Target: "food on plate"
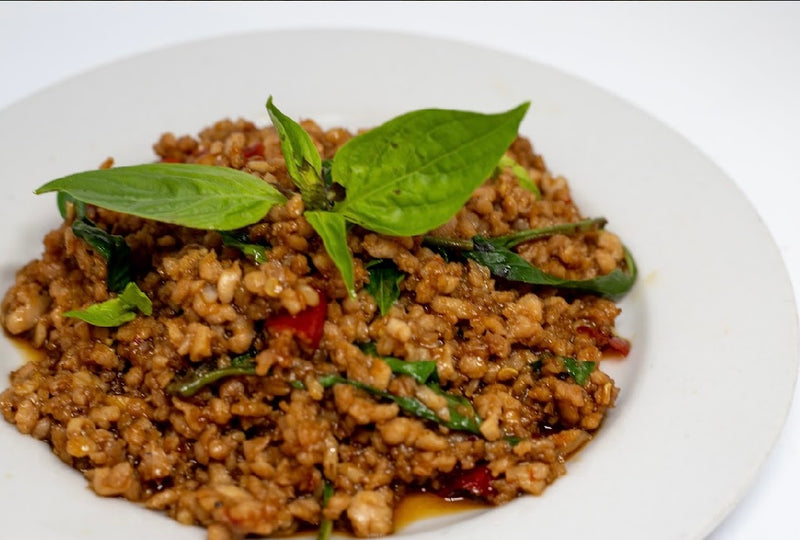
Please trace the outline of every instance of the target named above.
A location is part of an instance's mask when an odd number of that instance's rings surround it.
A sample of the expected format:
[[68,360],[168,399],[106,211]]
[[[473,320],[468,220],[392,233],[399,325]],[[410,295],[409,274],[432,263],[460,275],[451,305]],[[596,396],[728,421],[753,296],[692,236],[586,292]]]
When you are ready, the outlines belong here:
[[322,539],[339,529],[360,537],[392,534],[394,508],[405,495],[422,491],[448,498],[471,497],[496,505],[524,494],[539,494],[565,471],[565,461],[591,438],[616,400],[618,389],[599,365],[605,354],[627,355],[631,343],[616,334],[617,300],[631,288],[637,275],[633,258],[602,218],[584,218],[575,205],[564,177],[554,177],[518,130],[528,104],[497,114],[435,109],[410,112],[357,135],[341,128],[324,130],[311,120],[296,123],[268,100],[272,126],[260,128],[248,121],[221,120],[195,137],[164,134],[154,146],[159,162],[118,168],[109,159],[99,168],[45,183],[37,193],[56,192],[63,223],[44,238],[44,254],[21,269],[1,305],[4,330],[40,353],[11,374],[10,387],[0,395],[0,411],[19,431],[47,442],[58,458],[83,473],[97,495],[122,497],[165,512],[180,523],[204,525],[211,540],[316,530]]

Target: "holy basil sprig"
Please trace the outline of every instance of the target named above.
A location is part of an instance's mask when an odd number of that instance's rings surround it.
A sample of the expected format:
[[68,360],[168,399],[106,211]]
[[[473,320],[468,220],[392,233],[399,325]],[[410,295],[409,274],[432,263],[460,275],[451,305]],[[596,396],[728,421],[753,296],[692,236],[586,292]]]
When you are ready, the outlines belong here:
[[[347,223],[352,223],[382,234],[404,236],[423,234],[447,222],[491,173],[515,137],[529,104],[525,103],[504,113],[484,114],[467,111],[432,109],[414,111],[397,117],[350,140],[340,148],[331,164],[323,164],[316,146],[302,127],[280,111],[269,98],[267,109],[278,133],[288,173],[300,190],[308,211],[306,215],[341,274],[350,296],[355,296],[353,261],[346,240]],[[159,163],[82,172],[54,180],[37,189],[36,193],[65,192],[78,201],[150,219],[201,229],[232,230],[259,222],[273,205],[286,202],[284,195],[268,183],[250,174],[229,168],[186,164]]]
[[[490,174],[515,137],[529,104],[525,103],[507,112],[489,115],[466,111],[428,109],[410,112],[393,119],[348,141],[339,149],[330,166],[330,176],[309,136],[301,126],[279,111],[269,97],[267,108],[278,133],[288,172],[312,211],[306,213],[306,218],[322,239],[327,252],[339,270],[351,296],[355,295],[353,262],[346,240],[346,223],[354,223],[373,231],[394,236],[408,236],[426,233],[448,221]],[[316,195],[320,190],[329,190],[335,184],[343,187],[346,194],[343,200],[333,203],[328,191],[323,198]],[[322,199],[329,203],[327,208]]]
[[390,259],[376,259],[371,261],[366,265],[369,275],[369,281],[365,287],[375,300],[382,316],[385,316],[389,310],[400,297],[400,289],[399,287],[405,276]]
[[152,314],[152,305],[150,300],[139,288],[134,282],[129,282],[118,296],[107,301],[91,305],[82,310],[75,310],[64,312],[62,316],[80,319],[98,327],[116,327],[135,319],[138,311],[148,316]]
[[523,231],[509,235],[492,238],[476,236],[471,239],[452,239],[430,236],[426,236],[424,240],[425,244],[434,248],[460,252],[465,257],[471,259],[488,268],[492,275],[511,281],[582,291],[612,297],[618,297],[629,291],[635,282],[637,274],[636,264],[629,250],[623,247],[625,269],[616,269],[608,274],[581,280],[562,279],[547,273],[533,265],[510,248],[526,241],[556,234],[574,234],[603,227],[607,221],[603,218],[596,218],[579,222]]

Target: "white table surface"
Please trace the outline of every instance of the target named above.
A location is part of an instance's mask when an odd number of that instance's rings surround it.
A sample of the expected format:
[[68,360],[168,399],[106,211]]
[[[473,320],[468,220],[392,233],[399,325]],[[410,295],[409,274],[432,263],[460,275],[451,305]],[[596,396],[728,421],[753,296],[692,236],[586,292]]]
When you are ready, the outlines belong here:
[[[0,109],[65,78],[137,53],[190,40],[254,30],[311,28],[352,28],[403,31],[473,42],[546,63],[591,82],[635,104],[679,132],[717,163],[749,198],[771,232],[783,256],[796,291],[800,291],[800,61],[800,3],[563,4],[559,3],[231,3],[167,4],[25,3],[1,2],[0,7]],[[797,389],[785,428],[749,493],[709,538],[713,540],[800,539],[800,402]]]

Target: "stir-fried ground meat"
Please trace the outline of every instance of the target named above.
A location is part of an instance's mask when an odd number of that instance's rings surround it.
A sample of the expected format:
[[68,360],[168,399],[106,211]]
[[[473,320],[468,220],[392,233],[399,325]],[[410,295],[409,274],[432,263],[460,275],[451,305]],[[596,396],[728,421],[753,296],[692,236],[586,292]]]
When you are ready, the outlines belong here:
[[[181,523],[206,525],[210,540],[280,534],[316,527],[323,518],[360,537],[392,533],[394,506],[405,493],[418,490],[479,497],[496,505],[523,494],[539,494],[565,470],[565,460],[599,428],[618,391],[607,374],[595,368],[581,385],[569,373],[564,359],[599,362],[613,335],[618,308],[610,299],[503,282],[472,260],[447,260],[420,238],[388,237],[353,227],[347,239],[355,261],[356,298],[349,297],[339,273],[303,213],[303,203],[287,174],[275,130],[226,119],[193,137],[164,134],[153,148],[163,161],[229,166],[253,173],[290,194],[288,204],[275,206],[262,221],[246,229],[250,243],[270,245],[262,264],[225,245],[217,232],[188,229],[89,207],[89,217],[101,228],[124,237],[131,250],[135,281],[153,302],[153,313],[116,328],[100,328],[62,314],[109,299],[105,260],[65,224],[45,236],[43,255],[20,270],[1,307],[5,330],[42,352],[10,375],[11,386],[0,395],[0,411],[21,432],[47,442],[60,459],[83,473],[97,495],[122,497],[165,512]],[[509,151],[543,191],[540,201],[507,170],[481,185],[458,215],[432,234],[454,238],[486,237],[582,219],[563,178],[551,176],[526,139],[518,138]],[[600,230],[566,236],[557,235],[524,243],[517,252],[537,266],[558,277],[584,279],[611,272],[622,264],[623,248],[616,235]],[[322,385],[323,375],[336,375],[388,394],[412,398],[447,419],[449,398],[465,399],[481,419],[478,433],[450,428],[408,413],[397,402],[353,384]],[[368,262],[388,258],[403,274],[400,299],[383,316],[365,287]],[[242,354],[251,354],[256,373],[223,377],[187,397],[170,391],[171,385],[202,366],[226,367]],[[269,325],[276,317],[306,313],[323,302],[324,328],[318,345],[302,333]],[[380,355],[412,362],[434,360],[439,388],[394,373]],[[343,129],[324,130],[308,120],[302,124],[327,159],[352,135]],[[322,492],[326,481],[334,488],[323,509]],[[365,352],[366,343],[374,344],[375,353]]]

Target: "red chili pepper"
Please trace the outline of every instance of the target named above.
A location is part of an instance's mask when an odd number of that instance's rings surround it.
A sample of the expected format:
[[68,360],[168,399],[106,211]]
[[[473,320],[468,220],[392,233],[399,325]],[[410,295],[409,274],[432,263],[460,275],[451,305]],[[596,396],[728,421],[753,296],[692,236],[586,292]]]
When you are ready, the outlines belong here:
[[630,351],[631,347],[631,343],[627,339],[617,336],[613,336],[609,339],[606,350],[610,350],[619,354],[623,357],[627,357]]
[[304,310],[294,315],[288,314],[279,315],[268,320],[266,324],[267,328],[272,331],[290,331],[305,344],[314,349],[318,347],[320,341],[322,336],[327,312],[327,299],[320,293],[320,300],[317,305]]
[[262,142],[258,142],[244,148],[242,151],[243,158],[250,158],[257,155],[263,156],[264,150],[264,146]]
[[183,161],[179,158],[175,157],[165,157],[160,160],[161,163],[180,163]]
[[626,339],[601,330],[594,326],[578,326],[576,329],[577,332],[585,334],[591,337],[599,348],[605,353],[619,354],[620,356],[625,357],[629,354],[631,347],[630,341]]
[[460,498],[466,495],[479,498],[486,500],[496,494],[496,489],[492,483],[493,478],[487,465],[480,465],[468,470],[461,471],[450,476],[438,492],[439,496],[448,499]]

